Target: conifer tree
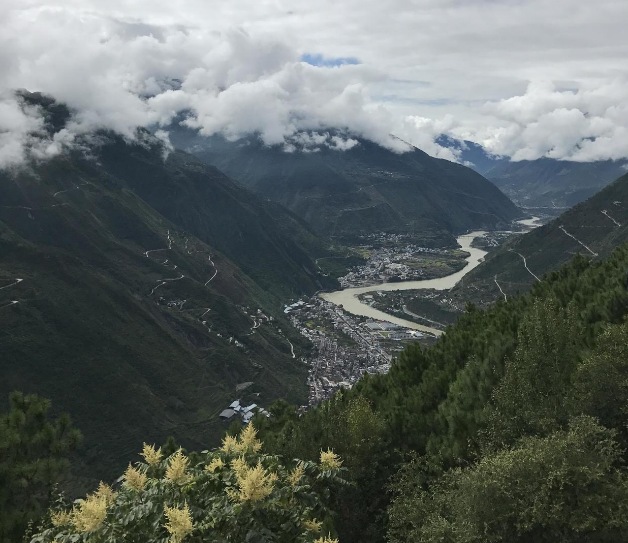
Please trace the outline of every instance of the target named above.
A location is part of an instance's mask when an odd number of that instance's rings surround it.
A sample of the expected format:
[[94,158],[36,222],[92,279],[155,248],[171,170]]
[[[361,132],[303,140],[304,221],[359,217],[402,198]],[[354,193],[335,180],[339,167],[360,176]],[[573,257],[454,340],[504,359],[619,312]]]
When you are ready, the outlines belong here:
[[67,457],[68,453],[76,448],[81,439],[81,433],[72,427],[69,416],[63,414],[55,420],[49,420],[50,401],[35,395],[25,395],[20,392],[12,392],[9,397],[10,411],[0,417],[0,542],[14,543],[20,540],[29,523],[38,520],[52,498],[55,485],[69,464]]

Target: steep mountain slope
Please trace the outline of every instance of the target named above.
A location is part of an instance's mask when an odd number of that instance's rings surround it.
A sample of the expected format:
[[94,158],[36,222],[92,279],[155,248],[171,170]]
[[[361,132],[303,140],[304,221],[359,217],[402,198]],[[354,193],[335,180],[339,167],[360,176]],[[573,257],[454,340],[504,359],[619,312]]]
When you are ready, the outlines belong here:
[[511,240],[498,250],[488,255],[485,262],[470,273],[456,291],[484,301],[494,300],[500,294],[495,279],[507,295],[526,290],[529,286],[546,273],[558,268],[578,253],[597,261],[607,255],[616,247],[628,239],[628,173],[586,201],[570,209],[551,222],[526,234]]
[[[189,445],[207,446],[222,429],[216,414],[236,396],[237,383],[254,382],[248,390],[262,406],[281,396],[301,403],[306,394],[304,368],[296,363],[291,344],[300,342],[283,319],[282,296],[312,292],[320,287],[314,265],[304,250],[286,233],[287,229],[307,231],[290,213],[233,184],[226,176],[181,151],[162,156],[163,148],[148,137],[140,144],[128,144],[102,133],[86,158],[80,151],[15,171],[0,171],[0,335],[2,375],[0,398],[17,389],[51,398],[56,409],[69,412],[86,437],[84,458],[94,476],[103,477],[122,468],[121,462],[146,439],[161,442],[170,433]],[[273,219],[272,212],[281,216],[282,225]]]
[[286,206],[313,226],[316,231],[327,235],[344,236],[378,231],[423,233],[451,242],[451,234],[474,228],[488,228],[506,224],[521,212],[498,190],[481,176],[466,167],[443,160],[438,160],[417,149],[407,153],[397,154],[367,140],[360,140],[358,145],[344,151],[335,150],[323,145],[315,152],[299,149],[287,153],[280,146],[266,147],[256,137],[232,143],[218,137],[205,139],[178,128],[171,136],[176,145],[191,151],[204,161],[217,167],[256,192]]
[[480,145],[467,141],[462,142],[446,136],[442,136],[436,140],[441,145],[458,151],[463,162],[490,180],[519,205],[529,207],[567,208],[583,201],[625,173],[628,167],[628,160],[613,161],[602,161],[585,163],[542,158],[537,160],[513,162],[506,158],[493,157],[487,154]]

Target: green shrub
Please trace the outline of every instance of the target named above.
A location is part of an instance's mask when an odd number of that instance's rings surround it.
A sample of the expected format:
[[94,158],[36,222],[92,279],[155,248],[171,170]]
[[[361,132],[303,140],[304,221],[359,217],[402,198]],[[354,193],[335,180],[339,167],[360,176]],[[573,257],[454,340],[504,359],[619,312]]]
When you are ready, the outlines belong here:
[[98,490],[79,501],[71,509],[63,508],[50,512],[48,526],[32,539],[32,543],[88,541],[92,543],[121,541],[128,542],[191,542],[210,541],[233,542],[331,542],[336,541],[322,535],[333,529],[326,504],[334,487],[347,484],[341,476],[345,470],[339,457],[330,451],[322,452],[320,464],[297,460],[284,465],[280,457],[262,454],[255,428],[249,424],[238,437],[226,436],[220,449],[200,453],[195,464],[179,450],[166,458],[152,446],[145,445],[142,454],[144,461],[129,466],[121,479],[120,488],[115,490],[102,483]]

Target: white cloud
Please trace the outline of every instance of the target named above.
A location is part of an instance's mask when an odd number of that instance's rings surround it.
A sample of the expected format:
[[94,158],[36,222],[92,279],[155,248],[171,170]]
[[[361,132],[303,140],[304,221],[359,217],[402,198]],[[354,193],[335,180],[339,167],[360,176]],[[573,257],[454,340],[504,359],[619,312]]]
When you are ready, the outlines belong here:
[[[74,139],[97,128],[107,128],[133,139],[137,126],[165,126],[182,111],[190,114],[187,123],[207,135],[221,133],[232,140],[255,132],[268,144],[284,144],[290,150],[299,134],[324,134],[334,128],[368,138],[402,153],[407,147],[403,139],[438,157],[457,160],[457,153],[434,143],[440,132],[481,142],[491,152],[521,159],[542,156],[578,160],[627,157],[628,45],[625,34],[628,4],[622,0],[602,0],[592,3],[563,0],[430,0],[377,2],[320,0],[314,3],[289,3],[282,0],[243,0],[226,4],[211,0],[133,0],[4,0],[0,6],[0,91],[19,88],[42,91],[69,105],[75,113],[65,132],[36,144],[26,124],[41,122],[31,110],[18,114],[6,97],[7,121],[0,119],[0,163],[13,164],[27,157],[59,152]],[[358,65],[314,66],[298,61],[306,53],[330,62],[339,58],[360,60]],[[347,149],[349,138],[334,146]]]
[[478,132],[476,136],[485,147],[495,154],[511,156],[513,160],[530,160],[544,157],[585,162],[590,161],[624,158],[628,156],[628,80],[619,78],[607,84],[582,88],[575,91],[560,91],[551,83],[530,85],[525,94],[486,105],[484,111],[499,121],[498,125]]
[[23,104],[19,98],[12,93],[9,94],[0,95],[0,168],[17,166],[30,159],[41,160],[54,156],[62,152],[65,148],[73,143],[73,137],[67,130],[62,130],[50,137],[45,128],[45,120],[38,108]]

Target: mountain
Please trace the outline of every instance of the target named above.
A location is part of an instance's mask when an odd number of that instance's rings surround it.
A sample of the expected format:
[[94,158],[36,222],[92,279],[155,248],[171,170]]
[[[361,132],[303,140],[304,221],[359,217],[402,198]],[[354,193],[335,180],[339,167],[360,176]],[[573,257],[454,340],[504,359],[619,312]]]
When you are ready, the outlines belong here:
[[484,174],[488,178],[520,205],[528,207],[556,207],[561,208],[570,207],[585,200],[626,172],[628,161],[604,161],[584,163],[541,158],[533,161],[507,162],[499,162]]
[[315,149],[298,146],[290,153],[280,146],[267,147],[256,137],[231,143],[220,137],[204,138],[178,126],[171,133],[172,142],[193,153],[205,162],[215,166],[254,191],[283,205],[305,220],[319,233],[334,236],[349,236],[383,231],[401,233],[421,233],[425,237],[453,243],[451,234],[473,229],[503,226],[522,214],[512,202],[483,177],[465,166],[433,158],[416,148],[406,153],[395,153],[367,140],[363,140],[343,152],[322,144]]
[[597,260],[606,256],[616,247],[628,239],[628,173],[587,200],[570,209],[551,222],[521,236],[515,237],[497,250],[487,255],[486,261],[465,277],[463,284],[456,288],[455,292],[485,301],[495,300],[501,294],[495,280],[507,295],[526,290],[546,273],[557,269],[578,254]]
[[[301,403],[306,396],[305,367],[295,362],[292,344],[303,344],[283,318],[283,301],[293,295],[310,294],[328,284],[297,239],[313,237],[307,226],[288,211],[234,184],[226,175],[179,150],[166,154],[163,145],[145,133],[137,143],[127,143],[112,134],[91,135],[91,146],[16,170],[0,171],[0,336],[2,367],[0,398],[15,389],[47,396],[59,410],[68,411],[86,436],[84,458],[94,476],[102,477],[120,469],[122,461],[145,440],[163,442],[169,433],[189,445],[204,446],[214,441],[223,429],[216,415],[242,393],[264,406],[280,396]],[[49,124],[63,122],[63,108],[38,95],[29,95],[27,100],[47,109]],[[246,392],[235,393],[236,384],[252,383]]]
[[502,158],[488,154],[482,146],[474,142],[466,140],[458,140],[443,134],[434,141],[439,145],[451,149],[459,156],[462,163],[486,177],[487,172],[488,172],[497,165],[508,161],[508,159]]
[[544,158],[512,162],[507,158],[502,158],[489,155],[481,146],[473,142],[457,140],[447,136],[441,136],[436,140],[439,145],[452,149],[458,153],[462,162],[483,175],[496,185],[515,202],[523,207],[564,209],[582,202],[625,173],[628,168],[628,160],[587,162],[577,162]]

